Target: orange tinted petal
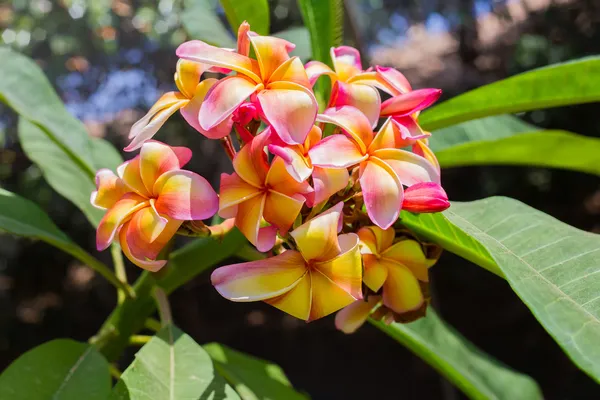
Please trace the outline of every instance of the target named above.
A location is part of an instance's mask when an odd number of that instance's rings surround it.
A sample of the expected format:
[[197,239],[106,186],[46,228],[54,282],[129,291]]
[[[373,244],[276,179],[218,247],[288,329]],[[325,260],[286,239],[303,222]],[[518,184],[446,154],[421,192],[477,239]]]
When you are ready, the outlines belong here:
[[390,259],[402,264],[410,269],[417,279],[424,282],[428,282],[428,262],[421,246],[417,241],[407,239],[396,243],[381,254],[383,258]]
[[123,195],[129,191],[124,182],[111,171],[107,169],[101,169],[96,172],[95,181],[97,190],[92,193],[91,198],[91,203],[96,207],[102,209],[107,209],[113,206]]
[[336,328],[347,334],[353,333],[364,324],[373,309],[381,299],[379,296],[369,296],[368,301],[358,300],[345,307],[336,314],[335,323]]
[[311,273],[305,272],[296,285],[287,292],[279,296],[265,300],[265,302],[295,317],[307,321],[309,318],[312,302]]
[[[384,285],[383,294],[383,303],[389,308],[398,313],[402,313],[420,308],[424,302],[424,298],[418,281],[409,269],[399,264],[393,264],[388,267],[388,277]],[[386,264],[390,262],[385,261]]]
[[324,113],[317,116],[317,121],[327,123],[331,123],[343,129],[357,144],[364,155],[368,146],[372,142],[373,133],[370,122],[366,116],[361,111],[354,107],[350,106],[341,106],[343,107],[328,108]]
[[314,263],[313,267],[330,279],[334,283],[356,299],[362,298],[362,262],[358,244],[359,240],[357,235],[353,233],[340,235],[338,238],[341,253],[333,259]]
[[339,255],[341,251],[337,236],[343,203],[340,202],[328,210],[306,222],[290,233],[293,237],[298,248],[306,260],[325,261],[330,260]]
[[96,244],[99,251],[106,249],[110,244],[114,238],[115,234],[121,225],[128,221],[135,212],[140,209],[148,206],[146,199],[134,193],[127,193],[108,210],[98,225],[96,235]]
[[271,224],[279,228],[281,235],[285,235],[294,222],[300,212],[305,201],[304,197],[297,195],[293,197],[271,190],[267,193],[266,198],[264,212],[264,219]]

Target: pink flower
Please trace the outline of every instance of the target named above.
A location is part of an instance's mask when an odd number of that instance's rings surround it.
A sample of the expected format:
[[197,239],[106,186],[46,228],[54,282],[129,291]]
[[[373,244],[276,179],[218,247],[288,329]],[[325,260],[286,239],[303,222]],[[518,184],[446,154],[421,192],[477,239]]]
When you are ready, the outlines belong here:
[[202,177],[192,172],[179,169],[191,159],[191,151],[184,147],[171,147],[156,141],[149,141],[143,144],[139,155],[121,165],[117,170],[118,176],[108,169],[99,170],[96,176],[97,191],[92,193],[91,201],[94,206],[107,210],[97,229],[97,248],[102,251],[109,246],[117,234],[123,251],[133,263],[145,269],[156,271],[165,266],[166,260],[155,260],[160,252],[175,234],[184,221],[210,218],[218,209],[218,197],[208,182]]
[[288,250],[276,256],[262,260],[226,266],[216,269],[211,276],[212,283],[222,296],[233,301],[241,302],[264,301],[295,317],[309,322],[332,313],[362,297],[361,280],[362,267],[357,235],[352,233],[337,236],[343,203],[338,204],[295,229],[291,234],[298,250]]
[[376,135],[372,131],[369,121],[360,111],[353,107],[345,106],[339,108],[329,109],[317,117],[317,121],[335,124],[343,129],[344,135],[333,135],[325,138],[312,148],[309,152],[313,164],[320,167],[337,168],[360,167],[359,179],[367,212],[372,222],[384,229],[389,227],[397,220],[403,201],[404,194],[403,185],[408,187],[421,182],[440,182],[439,171],[426,159],[413,153],[400,149],[426,136],[416,125],[407,127],[390,118],[384,124]]
[[[240,26],[238,33],[238,53],[212,46],[198,40],[189,41],[177,47],[177,55],[182,59],[236,71],[237,75],[224,78],[215,85],[204,101],[198,116],[200,126],[206,130],[211,130],[230,118],[233,112],[248,98],[252,97],[260,107],[260,115],[286,144],[302,144],[314,123],[318,107],[302,62],[296,57],[289,57],[289,52],[296,46],[282,39],[266,36],[261,36],[249,31],[249,25],[245,23]],[[256,55],[256,60],[248,57],[251,44]]]

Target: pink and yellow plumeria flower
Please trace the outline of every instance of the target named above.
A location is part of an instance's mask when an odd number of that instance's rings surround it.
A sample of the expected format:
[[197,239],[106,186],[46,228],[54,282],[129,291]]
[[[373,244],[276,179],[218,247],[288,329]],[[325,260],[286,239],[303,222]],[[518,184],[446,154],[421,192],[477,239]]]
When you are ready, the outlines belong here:
[[268,148],[271,153],[280,157],[284,162],[287,170],[294,179],[299,182],[305,182],[312,174],[314,191],[315,192],[307,196],[307,204],[311,207],[326,200],[335,193],[347,186],[349,178],[347,169],[333,168],[325,168],[312,165],[309,153],[310,149],[322,139],[322,130],[318,127],[314,125],[304,143],[300,145],[287,145],[279,141],[269,144]]
[[362,268],[357,235],[352,233],[337,236],[343,203],[337,205],[295,229],[291,234],[296,244],[298,250],[288,250],[276,256],[258,261],[231,265],[219,268],[212,273],[211,281],[220,294],[229,300],[241,302],[264,301],[295,317],[307,321],[312,321],[334,312],[362,297],[361,288],[361,272]]
[[[229,118],[236,109],[250,96],[259,107],[260,115],[286,144],[302,144],[314,123],[318,108],[318,104],[310,88],[310,84],[303,65],[299,58],[289,56],[288,52],[294,49],[294,45],[280,38],[261,36],[249,31],[249,25],[245,23],[240,26],[238,33],[238,47],[237,52],[215,47],[198,40],[183,43],[177,50],[177,55],[183,59],[235,71],[237,75],[224,78],[216,84],[204,101],[199,113],[199,123],[203,129],[210,130]],[[250,43],[256,55],[256,60],[249,57]]]
[[336,168],[346,168],[360,165],[359,178],[366,209],[371,221],[380,227],[386,229],[392,225],[397,219],[403,203],[403,185],[410,186],[422,182],[440,182],[439,171],[423,157],[401,149],[416,139],[408,128],[390,118],[384,124],[375,136],[369,121],[358,109],[348,106],[343,107],[329,109],[317,117],[317,121],[335,124],[343,129],[344,135],[332,135],[322,140],[309,151],[310,156],[313,164],[321,167]]
[[[426,300],[419,282],[428,283],[428,270],[437,260],[427,259],[420,244],[416,241],[408,238],[394,243],[395,233],[393,228],[384,230],[376,226],[362,227],[358,232],[364,267],[363,281],[368,288],[377,294],[381,289],[381,294],[368,296],[368,301],[358,301],[350,305],[336,315],[336,327],[347,333],[352,333],[365,322],[372,310],[382,301],[385,306],[394,313],[401,314],[417,310],[423,306]],[[386,321],[390,323],[393,318]]]
[[237,227],[259,251],[268,251],[275,243],[277,230],[284,236],[294,222],[306,200],[305,195],[313,191],[307,182],[298,182],[292,178],[288,172],[282,159],[277,156],[269,166],[265,151],[271,131],[267,128],[239,151],[233,161],[234,173],[230,175],[226,174],[221,174],[221,182],[219,208],[219,215],[224,218],[235,218]]
[[217,79],[207,79],[200,81],[202,73],[208,70],[208,66],[184,60],[178,60],[174,79],[178,90],[166,93],[153,105],[146,115],[132,126],[128,138],[133,140],[124,150],[133,151],[141,147],[143,143],[152,138],[172,114],[179,110],[186,121],[193,127],[208,138],[217,139],[230,134],[232,123],[231,118],[225,120],[210,129],[203,129],[198,122],[198,114],[201,106],[208,92],[218,81]]
[[357,49],[347,46],[342,46],[335,48],[331,48],[331,58],[333,62],[334,69],[319,61],[312,61],[306,64],[306,70],[312,86],[320,76],[325,75],[329,76],[332,82],[332,91],[329,104],[330,107],[349,105],[357,108],[365,114],[373,127],[377,124],[380,114],[381,101],[380,96],[373,83],[378,84],[378,82],[372,82],[371,79],[365,80],[360,79],[362,73],[363,73],[360,54]]
[[156,271],[165,266],[166,260],[155,260],[160,252],[178,230],[183,221],[207,219],[214,215],[218,207],[218,197],[208,182],[202,177],[192,172],[179,169],[191,159],[191,151],[183,147],[172,147],[156,141],[149,141],[143,144],[139,155],[121,165],[117,170],[118,176],[108,169],[99,170],[96,177],[97,191],[93,192],[91,201],[94,206],[107,210],[97,229],[97,248],[101,251],[109,246],[117,234],[123,251],[133,263],[145,269]]

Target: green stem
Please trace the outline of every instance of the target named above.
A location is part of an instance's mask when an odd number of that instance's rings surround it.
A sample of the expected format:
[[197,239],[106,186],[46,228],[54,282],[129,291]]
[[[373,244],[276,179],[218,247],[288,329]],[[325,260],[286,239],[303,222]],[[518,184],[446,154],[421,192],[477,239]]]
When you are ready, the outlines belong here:
[[154,332],[156,332],[160,331],[161,327],[161,325],[159,321],[153,318],[147,318],[145,322],[144,327]]
[[169,301],[167,295],[163,289],[156,287],[154,291],[154,297],[157,303],[157,306],[161,320],[161,324],[163,327],[172,324],[172,315],[170,306]]
[[131,287],[126,283],[122,282],[109,267],[85,251],[85,250],[78,246],[74,246],[73,248],[68,250],[69,253],[86,265],[90,267],[105,278],[119,290],[121,290],[125,293],[127,297],[135,297],[135,294]]
[[112,377],[116,380],[119,380],[122,374],[122,372],[113,364],[109,364],[109,372]]
[[[124,263],[122,253],[120,247],[116,244],[111,245],[111,253],[113,261],[115,273],[118,280],[122,282],[123,284],[128,285],[128,282]],[[127,296],[124,290],[119,289],[117,295],[118,293],[118,304],[122,304],[125,300]]]
[[132,335],[129,339],[129,344],[131,345],[142,346],[149,342],[152,338],[152,336],[144,335]]

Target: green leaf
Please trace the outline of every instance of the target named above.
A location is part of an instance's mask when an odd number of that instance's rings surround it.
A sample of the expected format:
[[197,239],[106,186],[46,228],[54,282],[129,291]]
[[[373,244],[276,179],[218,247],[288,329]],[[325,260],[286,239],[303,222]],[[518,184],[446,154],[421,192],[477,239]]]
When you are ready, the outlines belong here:
[[0,73],[3,77],[0,81],[0,99],[22,117],[43,128],[51,139],[61,146],[88,175],[93,176],[96,171],[92,161],[91,143],[83,124],[68,112],[42,71],[34,61],[25,56],[6,47],[0,47]]
[[16,235],[42,240],[69,253],[73,252],[76,246],[67,235],[58,228],[43,210],[39,208],[36,204],[26,199],[15,194],[0,188],[0,230]]
[[527,376],[514,371],[480,350],[448,325],[430,308],[427,312],[427,316],[414,322],[405,324],[395,323],[388,325],[379,321],[368,319],[372,324],[405,346],[415,354],[424,360],[463,392],[471,399],[517,399],[530,400],[543,398],[539,388],[534,380]]
[[105,212],[96,208],[90,203],[90,196],[95,187],[93,178],[68,152],[48,135],[46,131],[24,118],[20,118],[18,125],[19,140],[24,151],[30,160],[39,166],[45,179],[54,190],[77,206],[94,226],[98,224]]
[[236,32],[240,25],[246,20],[251,26],[251,30],[261,35],[268,35],[270,32],[270,23],[269,6],[267,0],[219,0],[225,12],[228,21],[233,31]]
[[294,27],[275,33],[273,36],[281,38],[286,40],[296,45],[295,49],[289,54],[292,56],[297,56],[304,62],[308,61],[312,56],[310,37],[309,31],[304,27]]
[[[597,291],[600,286],[600,266],[598,259],[600,248],[600,236],[576,229],[522,203],[508,198],[495,197],[467,203],[454,203],[444,214],[444,220],[433,214],[432,219],[403,215],[402,223],[415,230],[426,239],[445,245],[450,240],[450,234],[455,234],[457,238],[449,250],[459,255],[467,254],[474,255],[470,260],[491,269],[486,254],[490,256],[516,293],[530,309],[537,319],[578,366],[600,383],[600,324],[600,296]],[[483,248],[487,253],[474,251]],[[464,237],[470,237],[470,241],[464,241]]]
[[44,211],[39,208],[36,204],[28,200],[10,192],[0,188],[0,231],[4,231],[12,234],[42,240],[56,247],[78,259],[93,269],[104,277],[117,287],[129,292],[129,288],[116,278],[113,272],[104,264],[92,256],[76,244],[54,224]]
[[215,368],[235,389],[243,400],[273,400],[284,399],[288,400],[305,399],[306,397],[295,391],[283,371],[279,366],[237,351],[218,343],[211,343],[203,346],[214,362]]
[[480,266],[497,275],[503,277],[503,273],[485,247],[478,241],[454,225],[441,213],[431,213],[413,214],[402,210],[399,223],[406,226],[415,233],[424,238],[440,245],[445,249]]
[[330,52],[331,47],[336,47],[340,45],[342,41],[343,31],[343,10],[341,0],[330,0],[326,1],[320,0],[298,0],[298,4],[303,18],[304,23],[310,34],[310,40],[313,58],[326,64],[333,68]]
[[221,22],[213,7],[208,0],[195,0],[191,6],[185,8],[181,14],[181,18],[183,26],[192,39],[200,40],[219,47],[236,48],[236,42],[231,34],[228,30]]
[[145,400],[150,399],[178,400],[193,399],[239,399],[239,397],[220,375],[215,373],[212,361],[208,354],[189,336],[174,326],[170,325],[163,328],[146,344],[138,351],[132,364],[125,370],[113,391],[111,399]]
[[430,145],[436,154],[441,166],[445,168],[478,165],[512,165],[557,168],[600,175],[600,165],[596,161],[600,152],[600,139],[588,137],[560,130],[541,130],[512,116],[505,115],[491,117],[470,121],[436,131],[430,139]]
[[77,400],[81,399],[92,400],[106,400],[110,394],[111,388],[111,380],[107,361],[97,352],[93,346],[68,339],[58,339],[43,344],[23,354],[6,369],[0,376],[0,398],[15,400]]
[[120,155],[112,145],[102,139],[90,138],[83,124],[68,112],[39,67],[34,61],[5,47],[0,47],[0,58],[4,60],[0,66],[0,72],[4,78],[0,80],[0,99],[20,115],[19,122],[19,137],[22,147],[29,158],[39,166],[45,178],[54,189],[81,209],[93,225],[97,224],[103,213],[90,205],[89,197],[94,187],[94,176],[97,169],[106,167],[113,168],[122,162]]
[[600,101],[600,86],[593,83],[600,81],[600,57],[589,57],[573,61],[552,65],[523,73],[476,89],[451,99],[440,104],[423,113],[419,120],[423,128],[430,131],[466,121],[492,115],[511,113],[566,105]]

